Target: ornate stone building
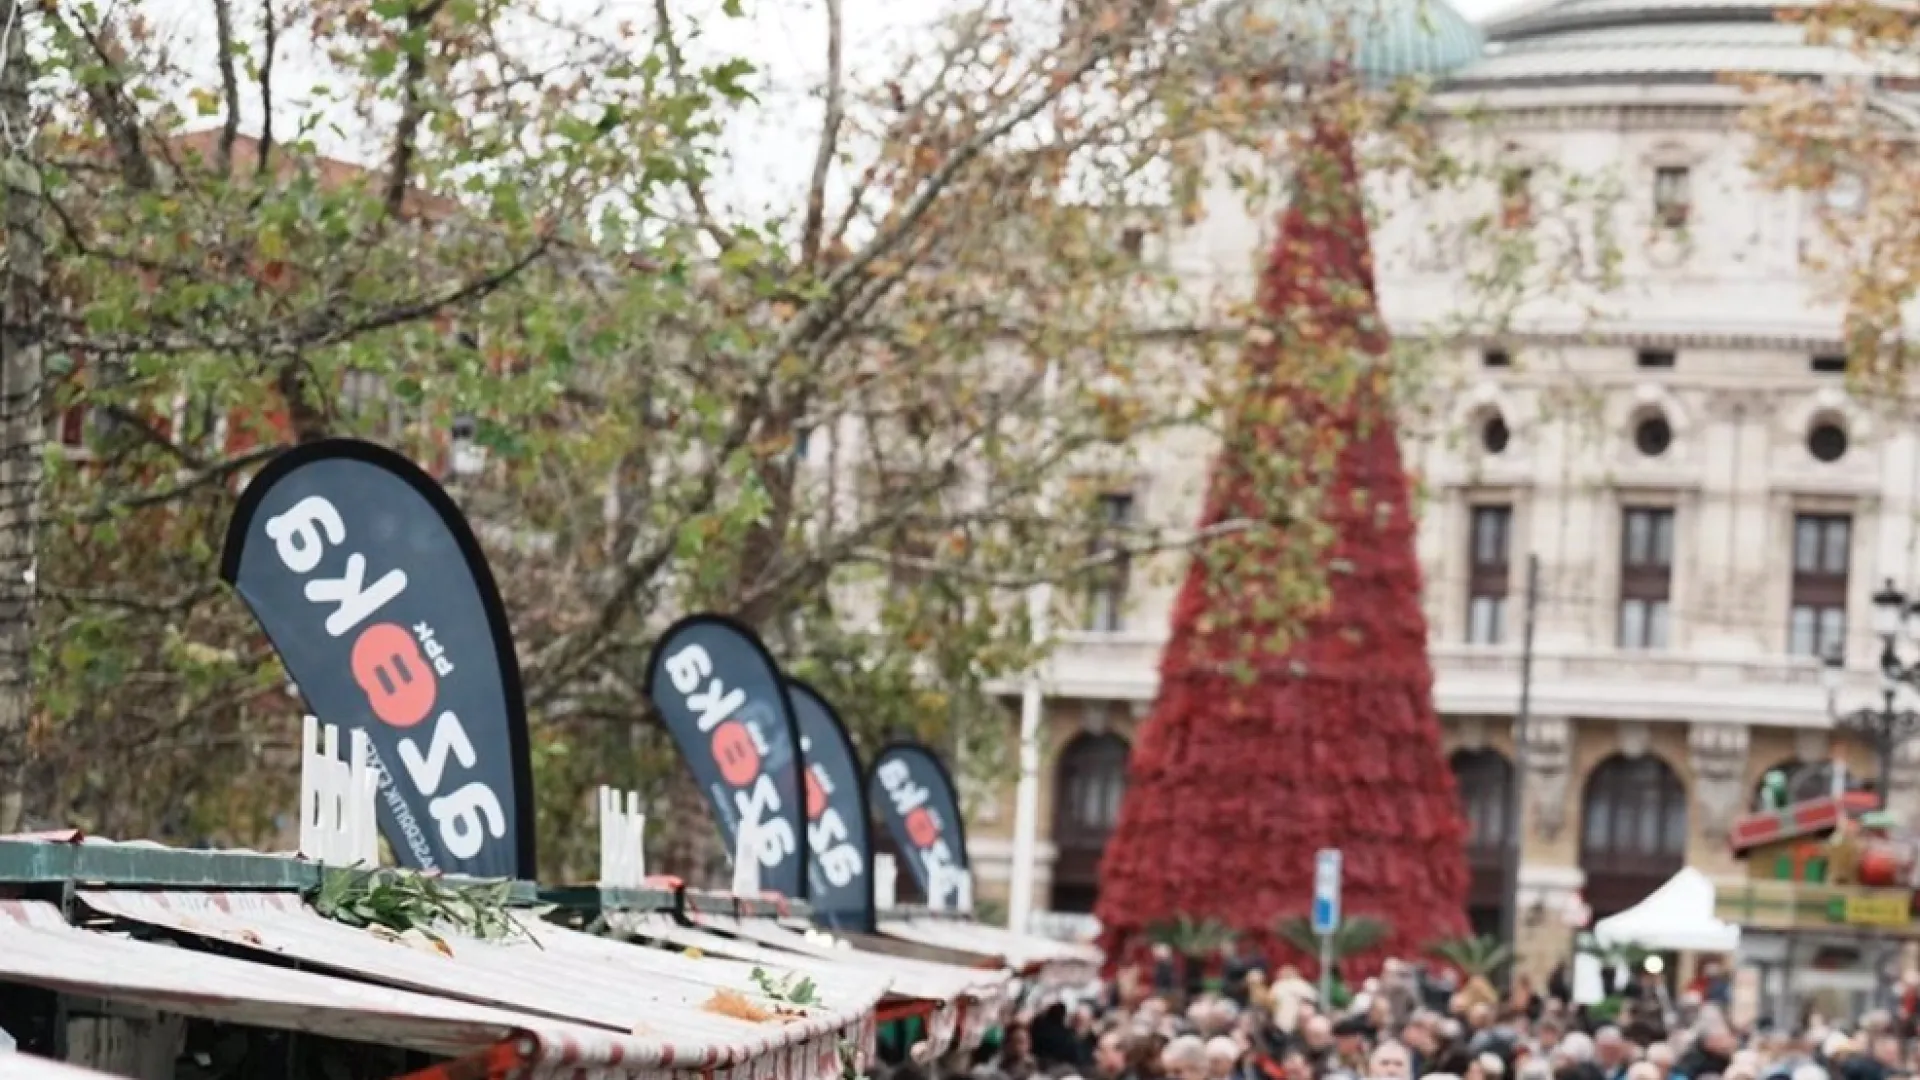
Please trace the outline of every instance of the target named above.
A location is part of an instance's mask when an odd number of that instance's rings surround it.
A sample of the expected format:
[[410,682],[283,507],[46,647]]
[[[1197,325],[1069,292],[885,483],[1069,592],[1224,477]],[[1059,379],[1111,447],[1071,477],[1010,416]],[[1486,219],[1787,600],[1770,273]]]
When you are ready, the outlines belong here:
[[[1876,688],[1869,596],[1886,576],[1912,582],[1920,568],[1920,437],[1902,415],[1851,398],[1837,358],[1839,318],[1803,263],[1818,238],[1813,197],[1762,190],[1748,170],[1742,91],[1722,76],[1756,71],[1831,78],[1853,73],[1849,57],[1806,45],[1770,4],[1733,0],[1549,0],[1487,25],[1484,48],[1454,15],[1433,10],[1423,43],[1384,50],[1404,65],[1442,67],[1445,104],[1483,108],[1486,121],[1452,126],[1453,138],[1488,140],[1516,181],[1501,197],[1521,202],[1509,226],[1532,227],[1527,201],[1546,175],[1606,177],[1624,281],[1593,313],[1579,295],[1530,301],[1503,337],[1448,348],[1438,366],[1444,405],[1407,427],[1407,461],[1425,487],[1421,541],[1438,703],[1473,833],[1471,919],[1489,931],[1499,922],[1501,845],[1518,829],[1523,853],[1518,923],[1526,962],[1547,967],[1571,942],[1561,916],[1577,893],[1598,917],[1632,905],[1684,864],[1734,877],[1724,835],[1770,768],[1822,764],[1835,751],[1819,657],[1840,648],[1851,667],[1842,708],[1868,704]],[[1097,855],[1120,801],[1127,737],[1150,703],[1177,567],[1138,567],[1116,595],[1098,597],[1045,674],[1036,904],[1085,912],[1097,889]],[[1440,328],[1466,302],[1459,270],[1433,248],[1432,206],[1390,206],[1375,239],[1383,307],[1403,338]],[[1207,449],[1195,443],[1153,449],[1134,483],[1113,493],[1115,512],[1160,523],[1193,520]],[[1263,229],[1221,200],[1173,254],[1195,276],[1247,278]],[[1522,820],[1509,815],[1528,554],[1541,564]],[[972,837],[983,897],[1006,889],[1015,786],[1010,776],[1000,799],[980,799]],[[1891,785],[1902,812],[1920,810],[1920,755],[1902,752]],[[1842,747],[1861,777],[1873,768],[1863,748]],[[1842,210],[1858,191],[1833,190],[1827,208]]]

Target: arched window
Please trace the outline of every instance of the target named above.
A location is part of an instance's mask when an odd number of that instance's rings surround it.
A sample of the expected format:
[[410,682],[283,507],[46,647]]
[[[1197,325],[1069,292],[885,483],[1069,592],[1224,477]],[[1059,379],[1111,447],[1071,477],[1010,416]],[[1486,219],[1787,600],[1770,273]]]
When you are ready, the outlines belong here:
[[1053,873],[1053,909],[1057,911],[1090,912],[1096,899],[1100,858],[1117,822],[1126,787],[1126,773],[1130,747],[1126,740],[1114,734],[1080,734],[1062,750],[1056,769],[1053,841],[1057,852]]
[[1597,916],[1613,913],[1635,904],[1685,865],[1688,830],[1688,797],[1681,780],[1664,761],[1649,755],[1631,758],[1619,754],[1603,761],[1587,779],[1583,803],[1580,863],[1588,879],[1586,898]]
[[1468,830],[1468,849],[1470,860],[1476,865],[1489,860],[1498,863],[1511,837],[1510,800],[1512,792],[1513,769],[1506,757],[1492,750],[1463,750],[1452,754],[1450,761]]

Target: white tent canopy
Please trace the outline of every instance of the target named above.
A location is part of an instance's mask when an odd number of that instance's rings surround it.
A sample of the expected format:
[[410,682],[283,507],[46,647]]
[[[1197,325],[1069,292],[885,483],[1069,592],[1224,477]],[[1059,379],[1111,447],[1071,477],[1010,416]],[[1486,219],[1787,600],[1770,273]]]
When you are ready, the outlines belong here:
[[1738,948],[1741,927],[1722,921],[1715,916],[1715,889],[1710,879],[1694,868],[1686,867],[1634,907],[1595,923],[1593,936],[1600,945],[1637,945],[1645,949],[1715,953],[1730,953]]

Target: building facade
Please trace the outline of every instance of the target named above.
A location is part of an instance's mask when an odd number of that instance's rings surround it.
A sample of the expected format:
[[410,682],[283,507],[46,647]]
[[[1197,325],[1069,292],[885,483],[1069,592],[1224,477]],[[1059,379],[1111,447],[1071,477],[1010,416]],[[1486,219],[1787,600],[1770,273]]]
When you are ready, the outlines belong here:
[[[1815,213],[1845,207],[1846,190],[1820,196],[1764,190],[1751,172],[1739,118],[1750,101],[1727,74],[1850,75],[1851,58],[1804,44],[1800,28],[1776,20],[1776,5],[1724,0],[1554,0],[1490,24],[1481,56],[1444,74],[1443,104],[1484,108],[1486,119],[1453,129],[1511,160],[1522,200],[1540,173],[1611,177],[1623,282],[1594,310],[1588,297],[1548,296],[1527,304],[1503,335],[1447,347],[1434,373],[1440,405],[1403,434],[1407,465],[1424,490],[1420,537],[1437,704],[1471,831],[1472,923],[1491,933],[1504,903],[1499,853],[1517,831],[1523,851],[1517,926],[1524,963],[1548,968],[1572,943],[1566,917],[1586,906],[1596,918],[1632,906],[1685,864],[1733,879],[1725,832],[1773,768],[1811,776],[1837,755],[1857,777],[1871,776],[1872,754],[1835,736],[1821,660],[1836,649],[1849,665],[1841,708],[1870,704],[1878,686],[1870,596],[1884,580],[1920,577],[1920,444],[1906,406],[1856,400],[1845,383],[1837,310],[1806,261],[1822,240]],[[1112,595],[1096,596],[1045,672],[1036,906],[1088,912],[1098,891],[1098,857],[1121,803],[1129,738],[1151,705],[1178,565],[1137,565]],[[1467,302],[1460,272],[1430,226],[1431,207],[1392,207],[1374,237],[1383,308],[1398,334],[1427,334]],[[1149,449],[1138,477],[1112,495],[1115,515],[1176,526],[1195,519],[1208,455],[1198,443]],[[1265,229],[1223,208],[1180,241],[1194,275],[1248,275]],[[972,845],[983,898],[1004,893],[1011,868],[1014,777],[975,802]],[[1539,564],[1525,775],[1514,764],[1529,556]],[[1889,781],[1896,811],[1912,818],[1920,806],[1920,747],[1905,748]],[[1522,785],[1519,821],[1507,810],[1513,784]]]

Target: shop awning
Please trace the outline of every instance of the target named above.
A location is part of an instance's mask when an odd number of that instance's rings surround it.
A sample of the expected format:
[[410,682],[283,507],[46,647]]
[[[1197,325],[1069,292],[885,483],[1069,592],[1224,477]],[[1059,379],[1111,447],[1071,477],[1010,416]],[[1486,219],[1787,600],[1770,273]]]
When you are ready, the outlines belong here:
[[0,1080],[115,1080],[107,1074],[84,1069],[23,1054],[0,1051]]
[[882,934],[899,940],[923,943],[983,957],[991,957],[1024,974],[1037,974],[1044,981],[1062,984],[1090,981],[1097,977],[1104,955],[1097,949],[1027,935],[971,921],[928,917],[886,921],[879,926]]
[[937,1054],[955,1045],[965,1050],[977,1046],[997,1017],[1011,986],[1007,972],[957,967],[818,944],[770,919],[736,919],[724,916],[696,915],[697,927],[688,927],[669,915],[654,913],[610,914],[609,923],[621,932],[679,947],[759,963],[805,963],[809,972],[858,973],[867,978],[888,977],[894,997],[938,1003],[943,1007],[928,1023],[929,1039]]
[[775,1067],[799,1080],[837,1080],[841,1074],[840,1047],[843,1039],[864,1050],[872,1045],[874,1008],[885,985],[831,999],[795,1018],[740,1019],[726,1011],[715,991],[728,989],[763,1007],[768,1004],[750,977],[751,967],[710,960],[701,970],[716,977],[695,980],[681,958],[651,950],[629,948],[562,928],[526,920],[531,940],[492,943],[449,934],[447,952],[397,940],[322,918],[292,894],[103,891],[81,892],[81,902],[102,914],[292,959],[333,972],[418,992],[626,1033],[633,1052],[657,1069],[734,1071],[743,1079],[756,1067]]
[[[56,907],[41,901],[0,901],[0,979],[70,994],[136,1004],[185,1016],[376,1043],[454,1057],[466,1056],[505,1042],[526,1040],[529,1058],[557,1062],[645,1062],[646,1048],[623,1036],[583,1026],[547,1022],[511,1012],[127,938],[70,926]],[[0,1064],[0,1077],[10,1076]]]
[[1005,997],[1012,979],[1006,971],[962,966],[869,953],[841,944],[827,945],[769,919],[696,916],[697,924],[718,932],[835,963],[854,965],[894,973],[896,989],[945,1000],[955,1000],[964,997],[991,1003]]
[[974,1049],[998,1022],[1005,1004],[1011,1000],[1015,987],[1010,971],[973,967],[868,952],[852,946],[848,939],[833,934],[834,946],[821,943],[775,920],[755,918],[709,920],[702,916],[701,921],[732,934],[838,962],[858,964],[895,973],[897,987],[911,988],[920,993],[965,1002],[952,1041],[961,1049]]

